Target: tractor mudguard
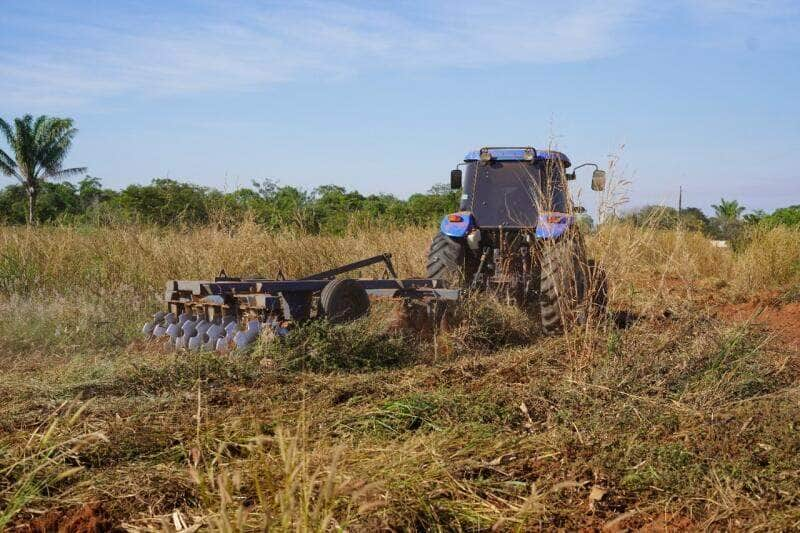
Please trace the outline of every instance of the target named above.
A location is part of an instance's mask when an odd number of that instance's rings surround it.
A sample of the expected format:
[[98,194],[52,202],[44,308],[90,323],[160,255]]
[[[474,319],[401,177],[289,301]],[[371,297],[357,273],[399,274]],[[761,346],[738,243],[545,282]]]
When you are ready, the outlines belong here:
[[540,239],[555,239],[564,234],[567,230],[575,221],[575,217],[564,213],[550,212],[540,213],[538,217],[538,223],[536,229],[536,237]]
[[471,230],[474,226],[474,218],[471,212],[467,211],[461,211],[455,213],[449,214],[444,217],[440,225],[440,230],[442,234],[455,238],[465,237]]

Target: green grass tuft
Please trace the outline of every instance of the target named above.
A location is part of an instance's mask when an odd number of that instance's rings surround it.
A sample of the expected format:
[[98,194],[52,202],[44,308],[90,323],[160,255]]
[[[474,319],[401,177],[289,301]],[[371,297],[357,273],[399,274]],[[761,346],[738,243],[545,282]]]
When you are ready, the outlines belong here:
[[399,366],[410,361],[414,354],[410,341],[403,336],[375,330],[374,323],[363,319],[345,324],[335,325],[325,321],[313,321],[295,328],[286,337],[272,340],[262,344],[257,352],[273,359],[283,368],[294,371],[306,370],[320,372],[370,370]]

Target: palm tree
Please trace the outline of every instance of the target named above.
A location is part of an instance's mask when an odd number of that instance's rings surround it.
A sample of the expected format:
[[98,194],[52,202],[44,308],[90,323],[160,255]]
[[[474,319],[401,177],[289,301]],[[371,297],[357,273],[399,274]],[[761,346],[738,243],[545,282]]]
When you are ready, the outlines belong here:
[[30,114],[14,120],[14,128],[0,118],[0,128],[14,157],[0,149],[0,172],[19,181],[28,195],[28,224],[33,224],[36,200],[43,183],[47,181],[60,179],[85,172],[86,168],[76,168],[62,169],[62,165],[77,131],[71,119],[41,116],[34,120]]
[[713,220],[716,237],[725,240],[732,240],[736,238],[741,228],[740,217],[746,208],[742,206],[735,200],[728,201],[721,198],[719,205],[711,205],[715,212],[715,216]]
[[720,204],[710,206],[714,209],[717,218],[721,220],[729,222],[738,220],[742,214],[747,209],[743,206],[739,205],[738,201],[734,200],[728,201],[724,199],[720,199]]

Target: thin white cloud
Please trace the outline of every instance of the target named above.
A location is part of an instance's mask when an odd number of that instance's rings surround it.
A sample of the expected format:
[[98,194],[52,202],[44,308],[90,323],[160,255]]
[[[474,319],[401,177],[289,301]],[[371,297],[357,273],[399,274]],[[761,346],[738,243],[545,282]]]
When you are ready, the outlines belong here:
[[[380,4],[376,7],[314,1],[265,6],[259,3],[198,3],[196,12],[161,20],[158,12],[145,19],[129,12],[104,23],[105,14],[70,24],[42,24],[39,19],[16,17],[14,30],[23,35],[36,26],[37,45],[24,47],[5,46],[0,51],[0,92],[8,102],[71,105],[119,95],[164,95],[214,91],[248,90],[290,80],[328,78],[368,69],[393,68],[427,68],[575,62],[608,56],[620,50],[639,6],[635,0],[563,2],[557,6],[508,0],[494,3],[478,2]],[[77,30],[80,38],[69,38],[64,27],[73,35]]]

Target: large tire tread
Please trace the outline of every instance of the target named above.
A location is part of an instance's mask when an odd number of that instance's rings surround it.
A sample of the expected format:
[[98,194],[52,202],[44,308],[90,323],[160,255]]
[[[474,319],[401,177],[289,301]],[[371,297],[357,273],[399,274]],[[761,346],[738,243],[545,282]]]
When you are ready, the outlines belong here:
[[576,313],[585,300],[587,280],[587,266],[581,244],[575,240],[567,239],[559,242],[547,243],[542,251],[539,299],[541,325],[545,334],[550,335],[558,334],[576,318]]
[[438,233],[433,239],[429,250],[426,268],[427,278],[442,279],[451,282],[459,282],[463,280],[464,276],[464,271],[465,251],[462,243],[443,234]]

